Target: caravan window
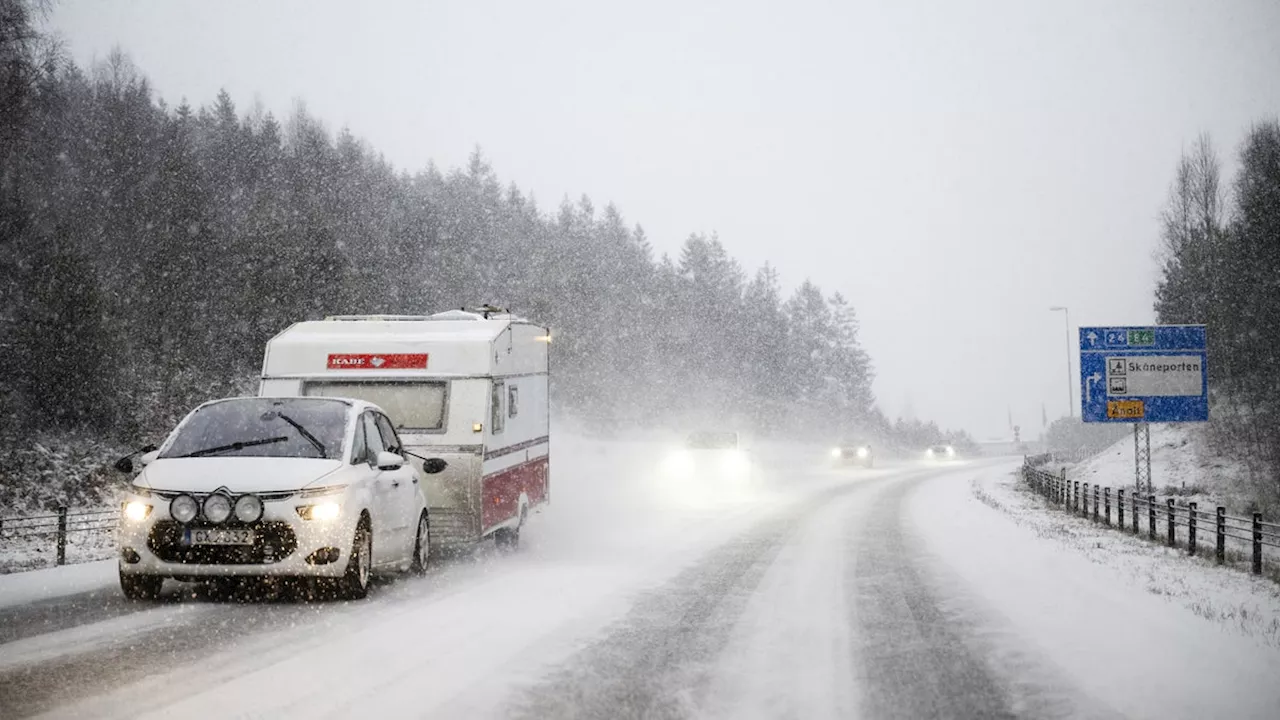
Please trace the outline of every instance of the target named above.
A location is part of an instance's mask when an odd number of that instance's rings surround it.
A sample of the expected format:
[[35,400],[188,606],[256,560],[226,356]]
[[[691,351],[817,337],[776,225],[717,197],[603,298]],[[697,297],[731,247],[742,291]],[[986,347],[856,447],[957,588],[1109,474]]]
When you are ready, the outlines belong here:
[[505,416],[502,405],[503,398],[504,382],[500,380],[493,381],[491,396],[491,432],[494,434],[501,434],[504,428]]
[[310,396],[338,397],[359,399],[376,404],[385,411],[397,429],[412,432],[441,432],[445,430],[445,425],[448,395],[448,382],[376,382],[362,381],[340,382],[325,381],[321,382],[308,382],[304,387],[304,394]]
[[508,388],[508,416],[513,418],[517,416],[518,412],[518,389],[515,385]]

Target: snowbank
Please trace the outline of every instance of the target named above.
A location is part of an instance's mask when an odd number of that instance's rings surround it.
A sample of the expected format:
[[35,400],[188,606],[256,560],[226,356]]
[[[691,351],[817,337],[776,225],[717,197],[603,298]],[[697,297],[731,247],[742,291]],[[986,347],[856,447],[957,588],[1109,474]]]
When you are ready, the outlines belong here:
[[[1201,495],[1200,502],[1221,499],[1229,505],[1240,501],[1236,489],[1242,486],[1247,470],[1243,463],[1229,461],[1213,454],[1206,447],[1202,427],[1191,425],[1161,424],[1152,426],[1150,435],[1152,480],[1158,492],[1190,496]],[[1130,435],[1116,442],[1102,452],[1089,459],[1068,468],[1068,475],[1073,480],[1117,488],[1133,485],[1135,473],[1134,442]]]

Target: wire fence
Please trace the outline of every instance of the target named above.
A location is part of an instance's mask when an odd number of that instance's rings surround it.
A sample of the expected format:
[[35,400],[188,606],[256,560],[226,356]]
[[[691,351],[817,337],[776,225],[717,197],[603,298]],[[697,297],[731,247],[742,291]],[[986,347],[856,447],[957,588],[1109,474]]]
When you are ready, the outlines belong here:
[[56,549],[56,565],[66,565],[68,540],[72,536],[108,535],[115,530],[120,513],[119,509],[78,511],[73,512],[64,507],[60,507],[52,514],[0,518],[0,540],[7,544],[40,544],[43,538]]
[[[1174,498],[1158,499],[1156,495],[1141,496],[1130,489],[1109,487],[1069,480],[1064,469],[1055,473],[1041,468],[1048,460],[1043,456],[1028,456],[1021,470],[1023,481],[1033,490],[1064,511],[1085,517],[1103,525],[1176,548],[1184,548],[1192,556],[1211,551],[1217,564],[1247,562],[1253,574],[1262,574],[1267,564],[1267,549],[1280,550],[1280,523],[1267,522],[1256,512],[1249,517],[1228,514],[1224,505],[1201,510],[1196,502],[1177,503]],[[1277,568],[1266,567],[1272,573]]]

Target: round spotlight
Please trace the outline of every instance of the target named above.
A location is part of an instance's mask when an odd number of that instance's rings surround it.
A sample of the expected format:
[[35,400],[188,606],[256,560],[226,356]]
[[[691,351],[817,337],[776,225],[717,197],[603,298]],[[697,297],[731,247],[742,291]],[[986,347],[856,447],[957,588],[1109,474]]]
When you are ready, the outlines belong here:
[[218,493],[214,493],[206,498],[203,505],[203,513],[206,520],[213,523],[218,524],[224,522],[231,516],[232,510],[232,504],[230,499],[225,495]]
[[244,523],[250,523],[258,521],[263,516],[264,508],[262,500],[258,497],[254,495],[243,495],[238,498],[234,505],[234,513],[237,520]]
[[174,498],[170,504],[170,513],[172,517],[180,523],[185,524],[194,520],[199,511],[199,507],[195,499],[189,495],[183,494]]

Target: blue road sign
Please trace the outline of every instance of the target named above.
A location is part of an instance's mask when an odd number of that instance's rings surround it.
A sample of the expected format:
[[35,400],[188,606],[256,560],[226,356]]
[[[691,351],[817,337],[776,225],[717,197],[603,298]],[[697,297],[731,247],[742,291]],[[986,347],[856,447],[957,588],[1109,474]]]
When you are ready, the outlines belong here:
[[1206,359],[1206,331],[1203,325],[1138,327],[1080,327],[1080,391],[1083,422],[1202,422],[1208,420],[1208,389]]

